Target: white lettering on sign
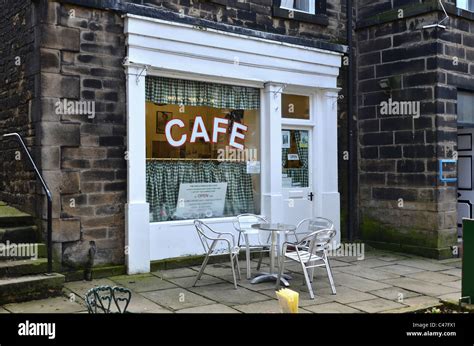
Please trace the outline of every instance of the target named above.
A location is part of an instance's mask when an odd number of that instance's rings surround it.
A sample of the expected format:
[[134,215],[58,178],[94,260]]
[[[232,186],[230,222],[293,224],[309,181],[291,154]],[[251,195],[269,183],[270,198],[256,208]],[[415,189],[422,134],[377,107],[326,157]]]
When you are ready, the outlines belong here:
[[193,143],[195,142],[197,138],[203,138],[205,142],[209,142],[210,141],[209,136],[206,130],[204,122],[201,116],[197,116],[195,119],[190,142]]
[[176,141],[177,140],[174,140],[171,134],[171,131],[172,127],[176,125],[182,128],[185,126],[183,121],[179,119],[173,119],[166,124],[165,128],[165,132],[166,138],[168,142],[171,145],[175,147],[179,147],[183,145],[186,141],[186,135],[182,135],[180,139]]
[[221,133],[225,134],[227,131],[227,129],[219,126],[221,124],[228,125],[228,120],[224,118],[216,118],[218,117],[214,118],[214,124],[213,131],[212,142],[216,143],[218,139],[218,134]]
[[239,123],[234,123],[234,125],[232,129],[230,140],[230,145],[238,149],[243,150],[244,146],[241,144],[236,142],[235,139],[237,138],[244,139],[245,135],[237,131],[240,129],[245,132],[245,130],[246,132],[248,127]]
[[[173,126],[177,126],[181,128],[186,127],[183,121],[179,119],[172,119],[166,123],[165,130],[165,135],[169,144],[175,147],[179,147],[185,144],[188,139],[187,134],[182,134],[180,138],[173,138],[172,131]],[[197,138],[203,138],[206,143],[211,141],[202,117],[200,116],[196,116],[190,138],[190,143],[195,143]],[[245,146],[235,140],[237,139],[244,140],[245,136],[244,132],[248,130],[247,126],[240,123],[234,122],[231,133],[229,143],[232,147],[243,150]],[[212,136],[212,142],[216,143],[218,139],[219,134],[223,134],[227,133],[227,128],[223,126],[228,126],[230,120],[223,118],[219,118],[214,118]]]

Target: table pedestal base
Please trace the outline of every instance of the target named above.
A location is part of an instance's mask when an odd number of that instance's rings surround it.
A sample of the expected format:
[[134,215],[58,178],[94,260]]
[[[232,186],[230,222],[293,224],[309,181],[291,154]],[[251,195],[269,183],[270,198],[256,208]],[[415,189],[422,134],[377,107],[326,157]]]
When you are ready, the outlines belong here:
[[[278,274],[264,273],[259,273],[255,278],[250,281],[251,284],[258,284],[264,282],[278,281]],[[283,274],[280,280],[281,284],[285,286],[285,287],[289,287],[290,285],[288,281],[292,279],[291,275]]]

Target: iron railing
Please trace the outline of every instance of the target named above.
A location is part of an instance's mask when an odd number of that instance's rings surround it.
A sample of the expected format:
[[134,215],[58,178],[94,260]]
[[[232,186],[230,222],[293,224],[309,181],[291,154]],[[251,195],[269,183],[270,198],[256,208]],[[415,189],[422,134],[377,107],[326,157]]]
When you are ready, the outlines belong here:
[[21,136],[17,133],[9,133],[2,136],[5,138],[12,137],[18,141],[26,154],[34,170],[36,175],[40,182],[45,192],[47,199],[47,272],[52,274],[52,195],[43,177],[39,171],[24,141]]

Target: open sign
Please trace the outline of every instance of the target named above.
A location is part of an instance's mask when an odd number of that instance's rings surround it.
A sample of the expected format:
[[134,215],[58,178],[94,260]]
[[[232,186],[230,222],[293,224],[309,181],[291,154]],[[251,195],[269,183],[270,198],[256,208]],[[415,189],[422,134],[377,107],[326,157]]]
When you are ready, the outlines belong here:
[[[202,138],[206,142],[210,142],[217,143],[219,134],[226,134],[229,123],[228,119],[218,117],[214,118],[212,134],[212,141],[201,116],[196,116],[195,119],[191,135],[189,139],[189,143],[195,143],[198,138]],[[172,133],[172,129],[175,125],[181,128],[185,127],[184,122],[180,119],[174,119],[167,122],[165,129],[166,140],[172,147],[180,147],[188,141],[188,134],[182,134],[180,138],[173,138]],[[238,122],[234,122],[233,124],[229,141],[229,145],[238,149],[243,150],[244,146],[236,141],[237,138],[243,140],[245,139],[245,133],[249,127]]]

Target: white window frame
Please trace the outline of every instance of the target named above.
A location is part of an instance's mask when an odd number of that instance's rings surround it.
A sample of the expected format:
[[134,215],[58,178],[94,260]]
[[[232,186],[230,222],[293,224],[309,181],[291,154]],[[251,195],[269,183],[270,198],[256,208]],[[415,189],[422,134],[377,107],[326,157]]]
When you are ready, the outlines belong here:
[[300,10],[295,8],[294,7],[295,0],[281,0],[281,3],[280,8],[291,11],[312,14],[316,14],[316,0],[305,0],[309,2],[309,10],[307,11]]
[[456,5],[459,8],[467,11],[474,12],[474,2],[471,0],[457,0]]

